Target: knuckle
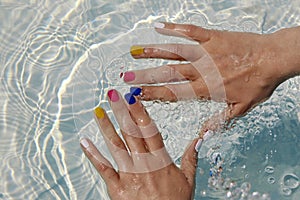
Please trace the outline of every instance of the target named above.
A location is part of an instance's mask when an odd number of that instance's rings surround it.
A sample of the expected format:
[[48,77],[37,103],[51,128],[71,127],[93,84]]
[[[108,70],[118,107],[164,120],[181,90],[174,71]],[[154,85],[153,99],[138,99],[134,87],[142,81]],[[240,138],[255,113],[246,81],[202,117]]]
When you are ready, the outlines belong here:
[[117,147],[117,149],[123,149],[124,148],[124,144],[122,140],[121,139],[116,137],[112,137],[110,141],[111,141],[111,144],[115,147]]
[[198,27],[194,25],[189,25],[186,30],[187,30],[188,35],[192,35],[195,34],[196,31],[198,31]]

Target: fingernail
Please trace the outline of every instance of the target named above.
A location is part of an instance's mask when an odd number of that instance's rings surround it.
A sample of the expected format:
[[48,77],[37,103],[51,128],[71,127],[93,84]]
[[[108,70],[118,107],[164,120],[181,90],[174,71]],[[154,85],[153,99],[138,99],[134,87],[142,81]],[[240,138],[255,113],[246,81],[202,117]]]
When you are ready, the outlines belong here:
[[125,72],[124,75],[124,81],[127,82],[133,81],[135,78],[135,73],[133,72]]
[[135,98],[131,93],[127,93],[126,95],[125,93],[125,98],[128,104],[131,105],[135,103],[136,103],[136,99]]
[[135,56],[140,55],[144,53],[144,47],[138,46],[133,46],[130,48],[130,52],[132,56]]
[[89,146],[89,142],[87,141],[88,140],[84,138],[80,140],[80,144],[85,148],[88,148]]
[[113,89],[108,91],[108,95],[111,101],[113,102],[117,102],[119,100],[119,96],[117,91]]
[[164,23],[156,22],[154,24],[155,29],[156,28],[161,29],[165,27],[165,24]]
[[96,117],[100,119],[104,118],[104,114],[105,112],[101,107],[97,107],[96,109],[95,107],[94,113],[95,111],[95,115],[98,116]]
[[196,144],[195,147],[196,152],[200,152],[199,151],[202,145],[203,139],[199,139]]
[[137,87],[131,87],[130,89],[130,93],[135,96],[139,96],[141,94],[142,90],[141,88]]
[[209,130],[207,131],[206,131],[203,137],[203,140],[207,140],[211,138],[213,135],[213,131]]

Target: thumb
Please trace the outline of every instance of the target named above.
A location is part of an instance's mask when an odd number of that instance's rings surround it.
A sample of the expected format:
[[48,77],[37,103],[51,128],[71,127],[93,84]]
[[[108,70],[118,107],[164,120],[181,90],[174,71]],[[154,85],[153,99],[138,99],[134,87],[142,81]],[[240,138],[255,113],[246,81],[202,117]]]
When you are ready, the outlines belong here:
[[181,169],[183,173],[186,177],[189,184],[189,185],[193,187],[195,183],[195,177],[197,165],[198,157],[198,152],[201,146],[203,140],[201,139],[196,139],[192,141],[192,142],[188,147],[185,152],[182,158],[181,167]]
[[220,130],[225,127],[228,124],[235,118],[245,114],[248,109],[247,105],[241,104],[231,104],[233,105],[229,105],[225,110],[220,113],[217,113],[205,122],[204,123],[200,132],[199,135],[200,138],[204,138],[205,139],[204,135],[210,131],[216,132]]

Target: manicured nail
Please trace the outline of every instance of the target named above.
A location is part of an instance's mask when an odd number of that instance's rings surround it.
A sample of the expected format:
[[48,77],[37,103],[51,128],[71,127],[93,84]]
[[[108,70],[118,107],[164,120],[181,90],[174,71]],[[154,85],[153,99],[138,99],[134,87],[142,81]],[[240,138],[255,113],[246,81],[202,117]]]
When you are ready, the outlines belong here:
[[202,145],[203,139],[199,139],[196,144],[195,147],[196,152],[200,152],[199,151]]
[[119,100],[119,96],[117,91],[113,89],[108,91],[108,95],[111,101],[113,102],[117,102]]
[[135,103],[136,103],[136,99],[135,98],[131,93],[127,93],[126,95],[125,93],[125,98],[129,105],[131,105]]
[[207,140],[211,138],[213,135],[213,131],[209,130],[207,131],[206,131],[203,137],[203,140]]
[[130,48],[130,52],[132,56],[136,56],[140,55],[144,53],[144,47],[138,46],[133,46]]
[[85,148],[88,148],[89,146],[89,142],[87,141],[88,140],[84,138],[80,140],[80,144]]
[[129,82],[135,80],[135,73],[133,72],[125,72],[124,75],[124,80],[125,82]]
[[131,87],[130,89],[130,93],[135,96],[137,96],[141,95],[142,89],[138,87]]
[[105,112],[101,107],[97,107],[96,109],[95,107],[94,113],[95,111],[95,115],[98,116],[96,117],[100,119],[104,118],[104,114]]
[[156,22],[154,24],[155,29],[156,28],[161,29],[165,27],[165,24],[164,23]]

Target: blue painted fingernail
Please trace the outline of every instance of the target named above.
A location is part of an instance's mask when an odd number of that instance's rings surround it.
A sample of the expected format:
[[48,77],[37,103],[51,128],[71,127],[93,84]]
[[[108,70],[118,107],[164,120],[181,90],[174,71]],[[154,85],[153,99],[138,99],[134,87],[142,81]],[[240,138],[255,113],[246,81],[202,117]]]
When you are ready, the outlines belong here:
[[125,98],[128,104],[131,105],[135,103],[136,103],[136,99],[135,98],[131,93],[127,93],[126,95],[125,93]]
[[135,96],[137,96],[141,94],[142,90],[141,88],[137,87],[131,87],[130,89],[130,93]]

